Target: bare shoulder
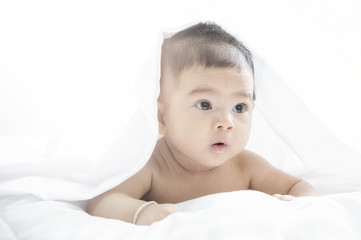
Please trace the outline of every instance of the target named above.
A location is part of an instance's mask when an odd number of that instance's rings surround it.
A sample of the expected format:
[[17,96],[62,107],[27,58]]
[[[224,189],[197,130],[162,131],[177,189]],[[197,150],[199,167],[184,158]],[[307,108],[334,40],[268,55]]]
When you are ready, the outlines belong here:
[[253,152],[245,150],[239,155],[238,160],[241,168],[244,175],[246,175],[249,181],[249,185],[250,189],[256,190],[271,194],[279,193],[282,194],[287,194],[290,188],[296,183],[301,180],[287,173],[272,166],[266,159],[259,155]]
[[159,164],[156,157],[158,150],[159,146],[157,144],[150,158],[144,167],[141,169],[135,174],[120,184],[114,190],[119,191],[128,195],[135,198],[139,199],[149,191],[151,187],[153,180],[153,176],[156,169],[159,168]]
[[254,152],[248,150],[244,150],[237,156],[236,160],[240,167],[245,170],[250,170],[253,168],[258,168],[262,166],[268,167],[272,167],[265,158],[264,158],[260,155]]
[[156,147],[150,158],[144,166],[140,170],[118,185],[112,189],[103,194],[99,196],[100,198],[108,195],[121,193],[129,196],[136,199],[140,199],[143,196],[150,190],[152,183],[154,169],[157,168],[157,162],[154,156],[157,151],[157,147]]
[[260,179],[260,181],[263,181],[263,177],[268,175],[269,172],[274,170],[275,169],[265,158],[258,154],[252,151],[247,150],[243,150],[240,154],[237,155],[236,159],[235,159],[240,170],[245,179],[247,180],[250,187],[251,188],[256,179]]

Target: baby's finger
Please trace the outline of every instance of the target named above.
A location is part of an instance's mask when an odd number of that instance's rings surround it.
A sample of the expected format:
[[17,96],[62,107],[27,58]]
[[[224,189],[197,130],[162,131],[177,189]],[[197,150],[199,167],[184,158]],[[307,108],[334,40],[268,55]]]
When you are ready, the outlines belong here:
[[294,199],[296,197],[289,195],[284,195],[278,194],[274,194],[273,196],[281,200],[286,201],[290,201]]

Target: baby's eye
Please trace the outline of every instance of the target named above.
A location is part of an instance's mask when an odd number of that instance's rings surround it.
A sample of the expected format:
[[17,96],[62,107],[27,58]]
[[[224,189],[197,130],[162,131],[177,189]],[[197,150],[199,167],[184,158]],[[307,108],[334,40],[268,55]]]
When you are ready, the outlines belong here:
[[212,108],[210,103],[206,101],[203,101],[198,103],[197,102],[196,107],[202,110],[211,110]]
[[244,113],[246,109],[246,108],[245,104],[239,104],[235,106],[232,110],[237,113]]

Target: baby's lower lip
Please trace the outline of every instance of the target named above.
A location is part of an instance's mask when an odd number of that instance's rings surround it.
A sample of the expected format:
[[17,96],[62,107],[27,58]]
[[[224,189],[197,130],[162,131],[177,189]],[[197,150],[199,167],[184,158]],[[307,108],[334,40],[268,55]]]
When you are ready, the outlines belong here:
[[213,150],[217,152],[221,152],[225,151],[225,150],[227,147],[227,145],[223,143],[216,143],[211,145],[212,150]]

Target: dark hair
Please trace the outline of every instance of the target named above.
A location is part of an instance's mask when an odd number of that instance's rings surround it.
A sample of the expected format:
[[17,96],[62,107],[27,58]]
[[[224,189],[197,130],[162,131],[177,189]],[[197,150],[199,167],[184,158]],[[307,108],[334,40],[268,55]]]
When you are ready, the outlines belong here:
[[[237,38],[227,32],[217,24],[209,22],[204,22],[189,27],[175,34],[169,38],[165,38],[162,46],[161,65],[161,75],[163,76],[166,71],[177,76],[184,70],[194,65],[204,66],[205,68],[216,67],[226,67],[237,68],[241,71],[245,66],[246,62],[254,74],[254,68],[252,54]],[[253,100],[255,100],[255,93],[253,90]]]

